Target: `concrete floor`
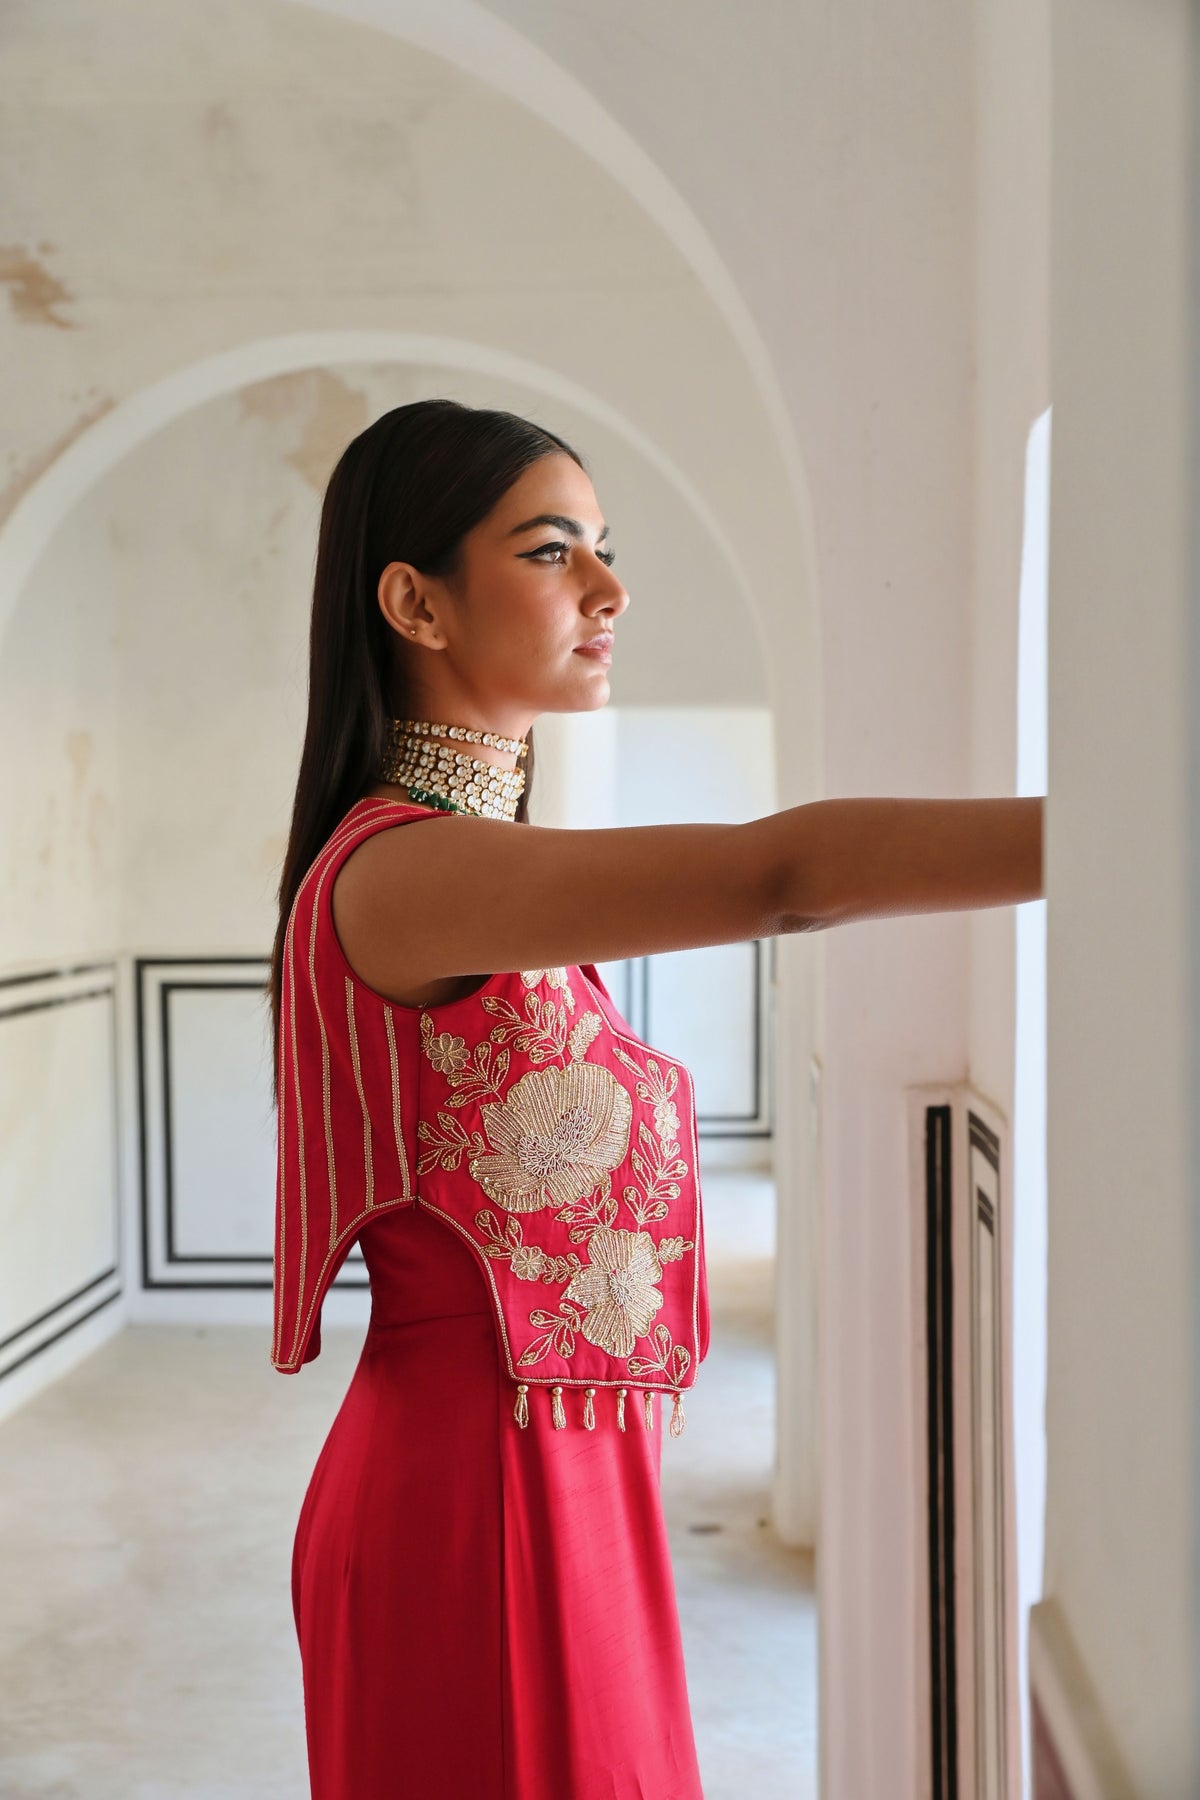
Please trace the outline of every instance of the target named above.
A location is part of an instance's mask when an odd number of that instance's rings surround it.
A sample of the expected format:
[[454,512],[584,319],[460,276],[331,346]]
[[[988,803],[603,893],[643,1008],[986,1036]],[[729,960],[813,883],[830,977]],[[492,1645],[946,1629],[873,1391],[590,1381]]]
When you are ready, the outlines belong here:
[[[0,1800],[298,1800],[307,1795],[300,1670],[290,1606],[290,1556],[296,1516],[313,1464],[354,1369],[363,1332],[326,1328],[321,1356],[296,1377],[281,1378],[268,1363],[264,1330],[133,1325],[0,1426]],[[780,1547],[767,1522],[773,1388],[769,1333],[771,1188],[767,1179],[715,1172],[703,1178],[714,1336],[679,1439],[663,1438],[664,1486],[706,1800],[814,1800],[816,1793],[816,1617],[811,1556]]]

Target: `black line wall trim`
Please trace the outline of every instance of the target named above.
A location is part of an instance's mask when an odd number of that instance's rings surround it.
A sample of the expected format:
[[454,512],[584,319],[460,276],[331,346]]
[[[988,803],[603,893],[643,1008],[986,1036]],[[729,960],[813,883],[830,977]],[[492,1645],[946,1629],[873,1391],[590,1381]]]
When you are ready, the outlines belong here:
[[[738,1113],[696,1112],[697,1137],[742,1140],[772,1138],[771,1098],[766,1065],[770,1047],[766,1040],[763,998],[765,965],[764,939],[747,940],[752,948],[752,973],[751,980],[753,1004],[752,1045],[753,1066],[752,1087],[754,1106],[752,1111]],[[657,957],[630,958],[627,964],[626,991],[632,995],[636,969],[640,974],[640,1014],[637,1020],[627,1006],[626,1015],[642,1037],[652,1043],[652,976]],[[713,1130],[717,1126],[741,1127],[733,1130]]]
[[[110,1093],[114,1155],[112,1174],[112,1198],[115,1257],[106,1267],[0,1338],[0,1356],[31,1334],[60,1320],[58,1327],[0,1366],[0,1382],[14,1373],[122,1296],[121,1261],[119,1063],[116,1005],[116,964],[112,961],[95,961],[78,964],[55,966],[0,977],[0,1024],[15,1018],[98,1000],[108,1001],[112,1070]],[[63,1315],[108,1282],[116,1285],[77,1316],[63,1320]],[[82,975],[107,976],[107,981],[72,991],[61,991],[61,984]],[[37,984],[48,984],[48,991],[37,997],[10,1002],[9,996]]]
[[[1004,1260],[1000,1208],[1000,1139],[970,1107],[967,1111],[968,1174],[973,1193],[970,1239],[973,1407],[976,1420],[982,1415],[982,1385],[985,1369],[981,1329],[981,1232],[990,1239],[990,1311],[995,1337],[990,1356],[990,1407],[995,1426],[990,1502],[994,1527],[994,1557],[987,1556],[988,1540],[982,1525],[985,1475],[978,1426],[973,1451],[973,1480],[977,1635],[983,1606],[983,1584],[992,1582],[990,1617],[1001,1623],[1006,1619],[1004,1502],[1005,1472],[1003,1414],[1003,1370],[1007,1353],[1003,1333],[1002,1265]],[[991,1676],[996,1719],[1007,1718],[1006,1629],[1000,1623],[998,1643],[976,1645],[976,1709],[980,1718],[987,1716],[987,1652],[992,1652]],[[1006,1739],[1002,1730],[995,1745],[1000,1765],[994,1772],[986,1766],[983,1732],[976,1731],[976,1784],[979,1791],[1007,1791]],[[981,1163],[989,1171],[996,1204],[978,1178]]]
[[928,1533],[932,1779],[932,1800],[959,1800],[956,1635],[953,1386],[953,1315],[951,1173],[952,1114],[949,1104],[925,1108],[925,1197],[928,1459]]

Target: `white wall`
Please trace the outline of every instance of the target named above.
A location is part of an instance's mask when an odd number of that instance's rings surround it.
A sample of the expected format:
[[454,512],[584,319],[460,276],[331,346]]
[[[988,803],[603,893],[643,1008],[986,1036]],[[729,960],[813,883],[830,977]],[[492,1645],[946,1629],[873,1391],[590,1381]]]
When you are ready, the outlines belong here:
[[[1046,900],[1021,905],[1016,921],[1015,1097],[1012,1132],[1013,1246],[1013,1382],[1021,1752],[1025,1794],[1031,1793],[1032,1753],[1028,1666],[1029,1610],[1043,1593],[1046,1462],[1047,1156],[1046,1081]],[[1047,718],[1048,580],[1051,416],[1049,408],[1033,425],[1027,443],[1020,615],[1017,790],[1023,795],[1048,794]]]
[[1196,678],[1189,642],[1189,447],[1195,275],[1189,267],[1196,106],[1192,9],[1181,2],[1151,8],[1057,0],[1054,9],[1053,273],[1054,421],[1049,590],[1048,1029],[1049,1299],[1045,1588],[1059,1610],[1137,1794],[1158,1800],[1198,1791],[1194,1586],[1192,1132],[1188,1083],[1193,1053],[1189,987],[1198,899],[1189,868],[1188,764]]

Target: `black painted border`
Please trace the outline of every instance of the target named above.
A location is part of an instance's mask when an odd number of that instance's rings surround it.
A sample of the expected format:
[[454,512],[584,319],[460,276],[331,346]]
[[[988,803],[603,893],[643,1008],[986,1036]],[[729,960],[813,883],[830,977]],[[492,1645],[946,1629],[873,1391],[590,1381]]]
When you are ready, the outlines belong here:
[[[998,1791],[1007,1791],[1007,1614],[1006,1597],[1005,1424],[1003,1377],[1006,1351],[1004,1331],[1003,1292],[1004,1245],[1001,1228],[1001,1197],[1000,1138],[970,1107],[967,1111],[968,1164],[977,1152],[994,1172],[995,1208],[986,1192],[972,1181],[970,1268],[972,1321],[972,1396],[978,1376],[980,1315],[978,1233],[986,1229],[992,1236],[992,1311],[997,1337],[993,1362],[993,1417],[996,1423],[993,1505],[997,1522],[997,1592],[994,1598],[994,1616],[1000,1623],[997,1663],[997,1718],[1001,1723],[999,1746],[1001,1760]],[[979,1515],[978,1446],[973,1452],[974,1540],[978,1558],[981,1535]],[[980,1793],[985,1789],[986,1773],[981,1766],[983,1747],[980,1731],[976,1732],[976,1782]],[[979,1656],[974,1659],[979,1682]],[[977,1424],[977,1408],[972,1411]]]
[[[122,1202],[120,1176],[120,1069],[117,1024],[117,965],[111,960],[65,965],[0,977],[0,1021],[34,1012],[97,998],[109,1000],[112,1055],[111,1099],[113,1108],[113,1217],[117,1259],[105,1269],[0,1340],[0,1353],[42,1325],[48,1324],[107,1280],[117,1278],[118,1286],[88,1310],[72,1318],[0,1368],[0,1382],[122,1296]],[[3,1005],[4,996],[17,988],[106,971],[110,978],[107,985],[66,993],[49,993],[37,999],[9,1006]]]
[[952,1109],[948,1103],[925,1108],[925,1151],[928,1516],[931,1742],[932,1800],[958,1800],[958,1724],[955,1557],[952,1198]]

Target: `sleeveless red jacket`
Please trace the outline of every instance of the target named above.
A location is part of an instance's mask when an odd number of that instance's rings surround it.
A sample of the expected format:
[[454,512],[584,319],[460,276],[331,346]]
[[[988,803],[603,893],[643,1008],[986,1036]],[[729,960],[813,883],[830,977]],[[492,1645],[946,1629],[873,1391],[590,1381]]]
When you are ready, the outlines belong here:
[[438,809],[366,797],[351,807],[301,882],[287,924],[281,986],[272,1364],[286,1374],[320,1354],[320,1304],[362,1227],[380,1211],[421,1204],[472,1247],[490,1289],[502,1361],[514,1385],[514,1417],[526,1424],[530,1389],[549,1387],[555,1425],[566,1424],[564,1389],[583,1389],[582,1423],[593,1425],[596,1390],[614,1388],[618,1423],[624,1426],[626,1392],[642,1389],[647,1427],[655,1390],[673,1393],[672,1433],[683,1428],[682,1396],[707,1352],[709,1332],[693,1082],[687,1066],[638,1040],[616,1009],[594,965],[497,973],[464,999],[427,1007],[402,1006],[375,992],[350,967],[334,931],[330,896],[337,871],[353,849],[373,832],[448,813]]

